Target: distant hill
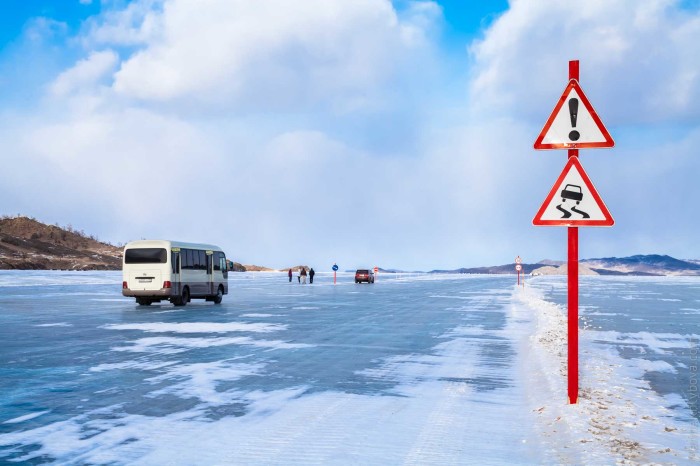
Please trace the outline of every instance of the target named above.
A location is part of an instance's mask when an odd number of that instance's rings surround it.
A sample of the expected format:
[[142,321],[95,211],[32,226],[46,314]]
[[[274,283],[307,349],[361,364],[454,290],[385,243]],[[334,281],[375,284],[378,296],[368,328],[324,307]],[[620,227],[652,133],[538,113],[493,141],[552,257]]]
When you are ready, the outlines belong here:
[[633,256],[620,258],[615,257],[595,259],[589,259],[580,261],[586,264],[589,268],[602,274],[629,275],[700,275],[700,265],[694,261],[689,261],[676,259],[667,255],[637,255]]
[[[449,273],[472,274],[516,274],[515,263],[508,264],[495,266],[489,266],[469,268],[462,268],[451,270],[434,270],[429,273]],[[522,273],[529,274],[534,270],[543,266],[544,264],[539,263],[531,264],[522,263]]]
[[98,241],[95,237],[88,236],[82,231],[76,231],[70,226],[63,228],[56,225],[47,225],[27,217],[0,217],[0,269],[51,270],[121,270],[122,248]]
[[[99,241],[96,237],[88,235],[69,226],[48,225],[24,216],[10,217],[0,217],[0,270],[16,269],[33,270],[121,270],[122,248]],[[682,260],[665,255],[636,255],[622,258],[612,257],[580,260],[580,269],[582,274],[597,275],[625,275],[648,276],[683,275],[700,276],[700,259]],[[544,260],[537,263],[521,263],[525,274],[557,275],[567,273],[566,262]],[[515,274],[514,263],[501,265],[447,270],[434,270],[428,273],[493,274]],[[277,271],[274,269],[253,265],[244,265],[234,262],[234,271]],[[381,273],[401,273],[401,270],[380,268]],[[296,274],[302,265],[291,267]],[[288,268],[278,269],[286,273]]]
[[[121,270],[123,248],[99,241],[96,237],[87,235],[85,232],[76,230],[71,226],[63,227],[41,223],[35,219],[23,216],[11,217],[0,217],[0,270]],[[275,271],[275,269],[253,265],[243,265],[233,261],[233,271]]]
[[235,270],[237,271],[258,272],[275,272],[278,270],[262,266],[252,265],[241,265],[242,269],[243,270]]
[[[637,255],[628,257],[618,258],[583,259],[579,261],[579,269],[583,275],[628,275],[635,276],[700,275],[700,261],[694,260],[681,260],[665,255]],[[534,264],[522,264],[524,273],[536,275],[562,275],[567,273],[566,262],[545,260]],[[516,273],[514,269],[515,263],[505,265],[470,268],[462,268],[451,270],[434,270],[430,273],[500,274],[511,274]]]

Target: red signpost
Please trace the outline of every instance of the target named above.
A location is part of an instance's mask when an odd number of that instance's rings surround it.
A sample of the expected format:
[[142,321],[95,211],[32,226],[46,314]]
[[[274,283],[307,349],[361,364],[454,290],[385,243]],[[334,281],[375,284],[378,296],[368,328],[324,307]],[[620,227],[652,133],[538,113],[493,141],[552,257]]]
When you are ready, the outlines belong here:
[[[540,209],[533,220],[533,224],[539,226],[568,226],[568,252],[567,256],[568,288],[568,395],[570,404],[576,404],[578,399],[579,373],[578,362],[578,287],[578,226],[612,226],[614,221],[578,160],[579,148],[608,148],[614,146],[614,142],[579,85],[579,60],[569,62],[569,83],[537,139],[534,145],[534,149],[567,149],[569,161]],[[561,197],[561,202],[554,199]]]
[[579,373],[578,364],[578,349],[579,345],[578,340],[578,227],[568,227],[568,260],[567,264],[568,272],[568,396],[570,404],[577,404],[579,382],[578,377]]
[[[578,227],[570,227],[568,229],[568,253],[567,257],[568,289],[568,392],[569,404],[577,404],[579,383],[578,352],[579,347],[578,338]],[[569,80],[579,82],[579,60],[574,61],[569,61]],[[578,148],[568,149],[568,158],[578,157]]]

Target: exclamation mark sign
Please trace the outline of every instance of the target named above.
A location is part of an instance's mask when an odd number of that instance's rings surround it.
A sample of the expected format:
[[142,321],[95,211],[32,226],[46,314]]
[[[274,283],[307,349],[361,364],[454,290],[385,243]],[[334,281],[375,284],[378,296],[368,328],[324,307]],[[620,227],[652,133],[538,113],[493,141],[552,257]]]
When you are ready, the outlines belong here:
[[[577,98],[571,98],[568,102],[571,124],[572,128],[576,128],[577,120],[577,116],[579,101]],[[580,133],[574,129],[569,133],[569,137],[571,141],[577,141],[580,137]]]

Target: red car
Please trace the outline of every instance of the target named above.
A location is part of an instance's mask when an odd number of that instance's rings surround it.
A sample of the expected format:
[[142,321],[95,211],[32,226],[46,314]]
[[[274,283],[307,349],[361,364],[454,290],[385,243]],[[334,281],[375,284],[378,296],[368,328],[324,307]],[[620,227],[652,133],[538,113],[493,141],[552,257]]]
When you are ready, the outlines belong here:
[[374,283],[374,274],[372,270],[366,269],[358,269],[355,274],[355,283],[367,282],[368,283]]

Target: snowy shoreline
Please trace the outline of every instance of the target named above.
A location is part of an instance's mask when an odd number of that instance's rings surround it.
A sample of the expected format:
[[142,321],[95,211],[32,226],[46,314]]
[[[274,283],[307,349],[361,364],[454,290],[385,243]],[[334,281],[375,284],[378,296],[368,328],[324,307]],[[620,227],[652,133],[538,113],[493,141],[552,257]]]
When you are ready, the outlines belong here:
[[[533,312],[532,333],[525,341],[521,341],[521,374],[527,381],[530,408],[537,414],[538,430],[544,445],[548,445],[562,463],[610,464],[612,458],[618,464],[696,464],[700,457],[697,444],[698,428],[697,421],[693,422],[687,403],[678,396],[662,396],[654,392],[646,381],[641,379],[645,369],[634,366],[615,352],[595,344],[593,332],[579,329],[580,373],[579,404],[569,406],[567,398],[567,343],[566,309],[544,300],[538,289],[528,287],[515,290],[511,318],[518,320]],[[538,374],[532,367],[542,369]]]

